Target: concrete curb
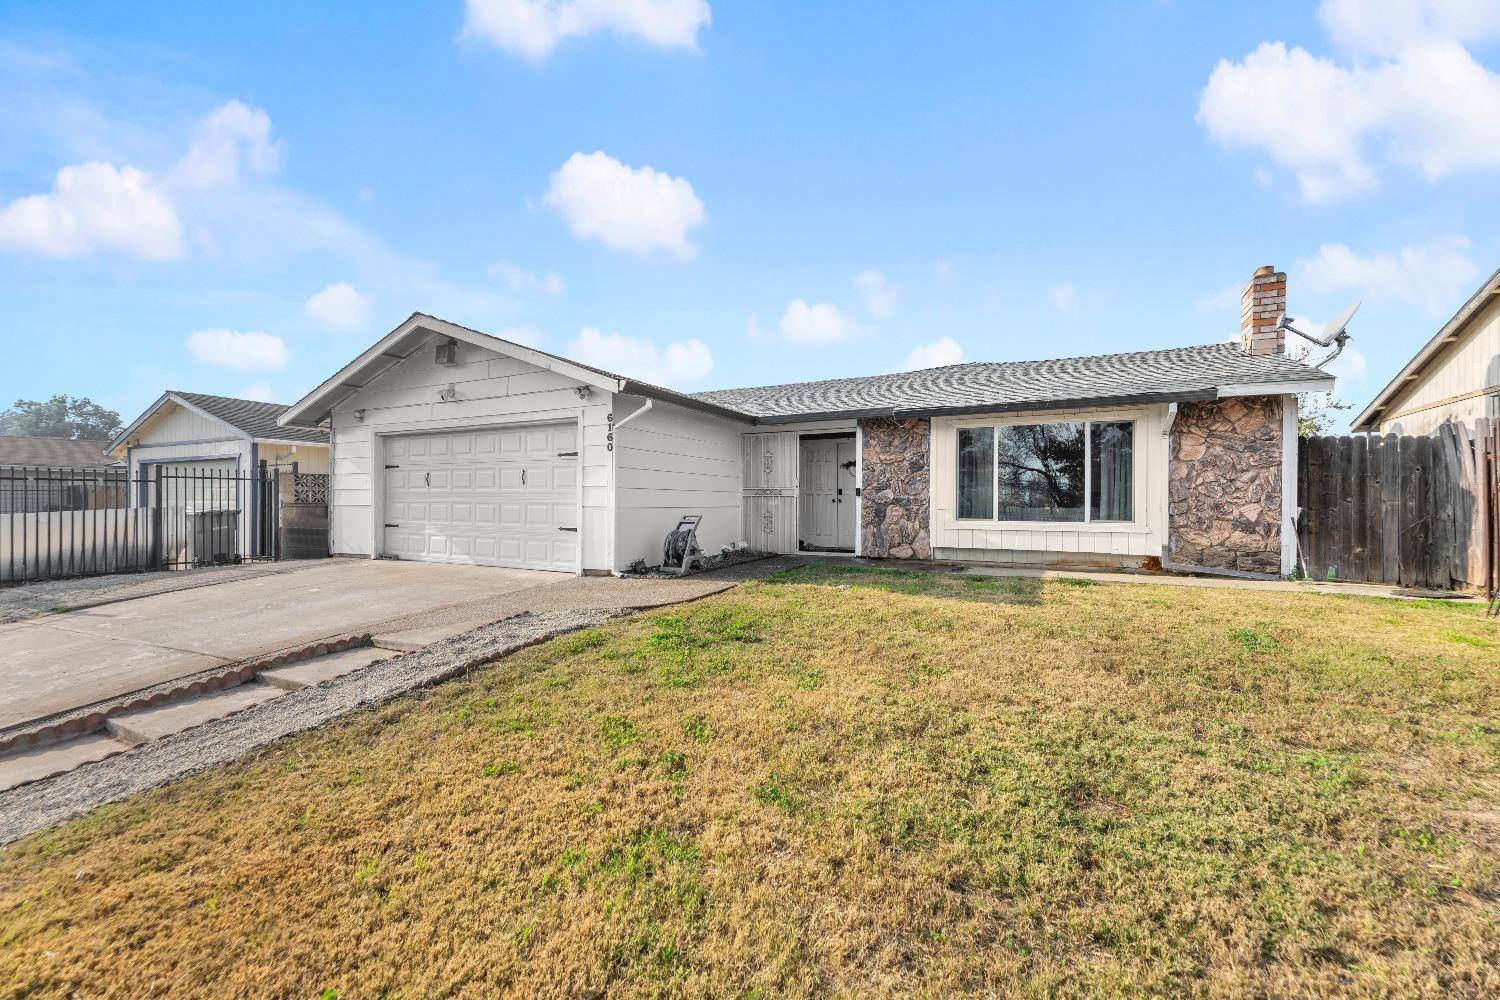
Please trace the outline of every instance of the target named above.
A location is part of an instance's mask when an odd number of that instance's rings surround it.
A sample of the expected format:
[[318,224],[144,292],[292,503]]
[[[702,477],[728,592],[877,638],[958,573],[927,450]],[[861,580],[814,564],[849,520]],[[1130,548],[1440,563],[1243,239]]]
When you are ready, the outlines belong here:
[[365,633],[331,641],[327,640],[197,673],[94,704],[23,724],[8,732],[0,733],[0,754],[29,749],[103,730],[109,717],[160,704],[171,699],[219,691],[249,682],[261,671],[352,648],[371,645],[372,635]]

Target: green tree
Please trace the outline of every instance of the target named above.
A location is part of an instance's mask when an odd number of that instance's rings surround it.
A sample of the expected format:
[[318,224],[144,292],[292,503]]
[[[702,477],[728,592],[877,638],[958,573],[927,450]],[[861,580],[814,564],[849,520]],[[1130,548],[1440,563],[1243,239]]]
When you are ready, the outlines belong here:
[[[1297,393],[1298,408],[1298,434],[1302,437],[1336,434],[1342,421],[1338,414],[1353,409],[1353,404],[1344,401],[1331,393]],[[1286,353],[1294,360],[1310,363],[1312,349],[1305,344],[1298,344]]]
[[31,437],[52,437],[87,440],[108,440],[117,434],[123,426],[119,413],[96,404],[86,397],[72,397],[65,395],[55,395],[46,401],[17,400],[11,408],[0,414],[0,434]]

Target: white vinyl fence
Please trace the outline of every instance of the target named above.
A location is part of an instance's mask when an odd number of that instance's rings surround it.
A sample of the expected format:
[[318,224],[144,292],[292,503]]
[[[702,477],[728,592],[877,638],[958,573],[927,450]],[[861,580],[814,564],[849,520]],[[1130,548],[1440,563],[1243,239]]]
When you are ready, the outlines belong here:
[[152,542],[153,511],[146,508],[115,507],[102,509],[0,514],[0,583],[135,571],[154,568],[158,557]]

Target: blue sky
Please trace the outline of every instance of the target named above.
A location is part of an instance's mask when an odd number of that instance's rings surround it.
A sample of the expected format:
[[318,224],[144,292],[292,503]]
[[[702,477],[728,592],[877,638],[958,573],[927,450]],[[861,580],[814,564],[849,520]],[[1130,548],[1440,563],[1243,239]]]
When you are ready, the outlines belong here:
[[167,387],[292,401],[417,309],[687,390],[879,372],[951,361],[1040,358],[1224,341],[1238,330],[1238,290],[1258,264],[1290,271],[1290,312],[1315,324],[1362,297],[1339,394],[1362,405],[1500,261],[1500,5],[1488,0],[1326,0],[1320,3],[907,4],[609,0],[455,0],[367,12],[367,6],[70,3],[0,7],[0,281],[10,362],[0,374],[0,402],[61,392],[91,396],[132,416]]

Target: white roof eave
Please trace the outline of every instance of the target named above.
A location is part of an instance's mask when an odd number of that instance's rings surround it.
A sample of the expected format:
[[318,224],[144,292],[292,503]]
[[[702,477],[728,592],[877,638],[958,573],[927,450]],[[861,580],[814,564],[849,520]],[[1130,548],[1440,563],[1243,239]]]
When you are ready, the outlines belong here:
[[504,354],[608,392],[620,392],[622,380],[511,341],[474,331],[422,313],[416,313],[287,410],[277,421],[282,426],[317,427],[328,419],[334,407],[365,388],[372,380],[412,354],[411,350],[402,351],[413,340],[425,339],[429,335],[445,336],[474,346]]

